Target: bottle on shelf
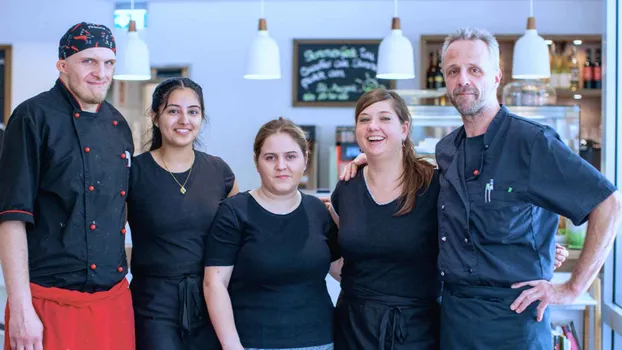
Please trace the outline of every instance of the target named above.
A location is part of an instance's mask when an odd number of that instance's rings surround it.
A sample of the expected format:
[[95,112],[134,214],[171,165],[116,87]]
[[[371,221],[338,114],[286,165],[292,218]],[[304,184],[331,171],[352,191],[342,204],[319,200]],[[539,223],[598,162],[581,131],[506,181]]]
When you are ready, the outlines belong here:
[[583,73],[583,88],[585,89],[589,89],[593,88],[594,67],[592,61],[591,49],[586,49],[586,60],[584,64]]
[[435,53],[435,60],[434,60],[436,68],[434,78],[434,84],[433,88],[436,89],[440,89],[445,87],[445,82],[440,65],[440,58],[441,56],[439,52],[438,56],[436,52]]
[[429,65],[426,76],[426,89],[433,89],[434,83],[434,78],[436,73],[435,54],[434,52],[430,52],[429,57]]
[[561,76],[560,77],[561,71],[561,62],[557,53],[557,48],[554,42],[550,46],[550,54],[551,70],[551,74],[550,83],[552,87],[557,88],[560,86]]
[[560,65],[560,79],[559,88],[566,89],[570,89],[571,85],[571,73],[570,62],[569,58],[567,54],[567,42],[561,42],[561,50],[559,55]]
[[602,83],[601,81],[602,77],[601,56],[601,50],[602,49],[598,48],[594,51],[596,51],[595,58],[593,62],[593,71],[592,88],[596,89],[600,89],[602,87]]
[[574,91],[580,89],[580,70],[577,58],[576,56],[577,52],[577,47],[573,45],[570,58],[570,89]]

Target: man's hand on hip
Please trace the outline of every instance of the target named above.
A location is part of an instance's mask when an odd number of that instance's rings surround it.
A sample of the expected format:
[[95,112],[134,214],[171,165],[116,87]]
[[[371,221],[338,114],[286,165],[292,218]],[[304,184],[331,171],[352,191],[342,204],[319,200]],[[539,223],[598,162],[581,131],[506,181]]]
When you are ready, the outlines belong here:
[[534,280],[512,284],[512,288],[521,288],[527,286],[533,287],[523,291],[515,301],[511,304],[510,308],[518,313],[522,313],[526,308],[534,302],[541,301],[537,308],[537,321],[540,322],[543,318],[544,312],[549,304],[568,304],[574,301],[577,297],[577,296],[568,283],[558,284],[554,284],[545,280]]

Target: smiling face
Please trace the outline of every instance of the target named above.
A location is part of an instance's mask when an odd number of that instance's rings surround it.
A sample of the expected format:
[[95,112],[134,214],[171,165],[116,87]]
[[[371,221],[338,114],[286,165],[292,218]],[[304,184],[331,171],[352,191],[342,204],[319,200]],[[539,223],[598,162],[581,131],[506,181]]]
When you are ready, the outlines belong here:
[[501,70],[493,65],[488,47],[485,42],[478,40],[459,40],[452,43],[447,49],[443,58],[443,71],[446,83],[448,98],[462,116],[468,116],[475,115],[486,106],[498,104],[496,94],[497,89],[501,80]]
[[198,96],[191,88],[177,88],[168,95],[167,103],[163,108],[156,120],[155,124],[159,127],[162,135],[162,142],[164,146],[175,147],[191,147],[197,137],[200,130],[203,114]]
[[111,84],[116,57],[113,51],[107,48],[89,48],[74,54],[66,59],[59,60],[57,63],[57,68],[61,74],[61,79],[76,98],[80,104],[82,108],[86,110],[95,107],[104,101],[108,90]]
[[283,132],[278,132],[267,137],[264,141],[259,153],[256,157],[256,163],[259,174],[261,178],[262,187],[271,193],[279,195],[285,195],[297,189],[306,167],[306,156],[303,152],[299,143],[287,133]]
[[385,100],[371,104],[361,111],[357,117],[356,124],[356,138],[359,146],[369,159],[370,158],[386,156],[399,155],[404,141],[408,133],[408,121],[402,122],[393,107],[391,100]]

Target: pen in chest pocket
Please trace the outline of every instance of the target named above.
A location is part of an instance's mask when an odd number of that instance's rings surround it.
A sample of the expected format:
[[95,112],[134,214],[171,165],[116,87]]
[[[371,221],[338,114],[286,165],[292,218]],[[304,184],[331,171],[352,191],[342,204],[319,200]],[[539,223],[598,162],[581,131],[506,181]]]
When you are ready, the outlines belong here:
[[485,189],[485,202],[491,202],[491,194],[494,188],[494,180],[492,179],[490,179],[489,183],[486,184]]

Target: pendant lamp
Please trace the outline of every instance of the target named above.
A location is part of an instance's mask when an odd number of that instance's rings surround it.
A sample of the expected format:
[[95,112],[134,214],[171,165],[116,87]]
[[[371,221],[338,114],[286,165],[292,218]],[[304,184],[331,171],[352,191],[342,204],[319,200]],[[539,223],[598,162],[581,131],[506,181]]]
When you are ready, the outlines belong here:
[[258,31],[249,48],[246,65],[246,72],[243,79],[256,80],[269,80],[281,78],[280,59],[280,55],[279,48],[275,40],[269,36],[267,28],[267,22],[264,16],[264,2],[261,0],[261,16],[259,20]]
[[545,40],[537,34],[535,18],[533,15],[533,0],[530,0],[530,15],[527,21],[527,29],[524,35],[519,38],[515,45],[513,56],[512,78],[517,79],[541,79],[550,78],[550,63],[548,46]]
[[411,79],[415,77],[413,48],[411,43],[407,38],[403,36],[397,9],[397,0],[394,0],[394,16],[392,20],[392,25],[390,34],[382,40],[379,46],[377,72],[376,77],[380,79]]
[[[138,81],[151,79],[151,69],[149,51],[145,42],[139,37],[136,26],[136,22],[130,19],[126,45],[121,53],[120,51],[121,56],[114,73],[113,78],[119,80]],[[131,9],[134,10],[134,1],[132,0],[131,3]]]

